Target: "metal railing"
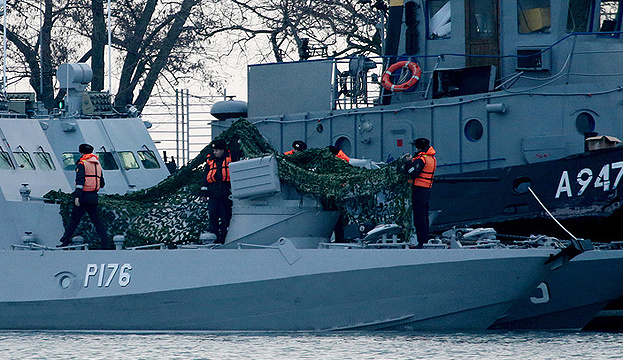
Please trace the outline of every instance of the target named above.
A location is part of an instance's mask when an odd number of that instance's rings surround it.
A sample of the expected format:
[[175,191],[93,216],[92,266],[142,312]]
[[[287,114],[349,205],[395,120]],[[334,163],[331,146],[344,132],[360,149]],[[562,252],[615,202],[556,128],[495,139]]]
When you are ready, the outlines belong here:
[[142,114],[143,120],[149,121],[152,125],[149,132],[156,145],[157,149],[162,153],[165,162],[173,160],[178,166],[182,166],[194,158],[212,139],[209,123],[215,119],[210,114],[211,106],[216,102],[222,100],[224,96],[200,95],[194,95],[187,89],[177,89],[173,95],[161,95],[150,100]]

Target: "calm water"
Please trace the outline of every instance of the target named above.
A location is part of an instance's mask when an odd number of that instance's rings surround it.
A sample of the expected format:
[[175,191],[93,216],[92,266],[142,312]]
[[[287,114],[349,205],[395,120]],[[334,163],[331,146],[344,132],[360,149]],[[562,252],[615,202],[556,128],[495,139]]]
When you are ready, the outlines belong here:
[[65,332],[0,332],[0,359],[289,359],[468,359],[520,359],[524,360],[553,359],[623,359],[623,333],[575,332],[496,332],[437,334],[431,333],[376,332],[320,333],[110,333]]

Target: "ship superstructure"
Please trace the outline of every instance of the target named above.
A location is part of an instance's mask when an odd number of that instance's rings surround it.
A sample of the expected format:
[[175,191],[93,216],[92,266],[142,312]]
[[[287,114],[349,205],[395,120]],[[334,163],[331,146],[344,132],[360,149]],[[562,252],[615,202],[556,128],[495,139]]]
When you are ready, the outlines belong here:
[[133,112],[119,113],[112,108],[109,93],[85,91],[92,78],[92,72],[88,64],[64,64],[59,67],[57,74],[62,89],[67,91],[62,107],[49,114],[36,103],[33,93],[8,94],[1,103],[5,110],[0,113],[0,209],[4,215],[0,221],[0,249],[8,249],[13,244],[19,244],[25,235],[36,238],[40,245],[55,246],[63,231],[58,205],[45,203],[42,197],[51,190],[60,190],[67,193],[73,192],[76,163],[80,157],[78,146],[82,143],[88,143],[93,145],[102,165],[106,185],[100,193],[107,194],[123,194],[155,185],[169,175],[168,171],[147,131],[145,122]]
[[[620,29],[621,8],[618,1],[599,1],[553,0],[502,2],[495,0],[452,0],[412,1],[390,1],[383,57],[359,56],[342,59],[320,59],[287,63],[249,65],[247,118],[279,149],[286,151],[294,140],[305,140],[310,148],[335,145],[351,157],[386,162],[416,151],[411,141],[419,137],[429,138],[437,151],[438,169],[430,207],[439,212],[435,223],[439,228],[539,217],[543,210],[527,190],[530,186],[559,218],[606,217],[618,208],[623,152],[611,149],[619,144],[623,134],[620,110],[623,99],[623,46]],[[416,62],[422,71],[418,81],[401,92],[382,87],[381,80],[387,74],[391,84],[402,84],[412,76],[408,61]],[[216,135],[242,114],[238,105],[235,110],[218,107],[212,112],[221,120],[212,124]],[[405,65],[389,75],[386,69],[401,62]],[[613,240],[609,232],[604,239]]]

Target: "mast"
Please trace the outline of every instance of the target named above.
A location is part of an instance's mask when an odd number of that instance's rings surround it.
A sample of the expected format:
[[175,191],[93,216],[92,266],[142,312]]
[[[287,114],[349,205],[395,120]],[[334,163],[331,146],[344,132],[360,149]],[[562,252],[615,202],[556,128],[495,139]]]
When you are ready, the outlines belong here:
[[[387,27],[385,42],[385,46],[383,50],[385,69],[389,68],[392,64],[396,62],[400,40],[403,15],[403,8],[404,0],[390,0],[389,5]],[[391,101],[391,92],[383,88],[382,89],[381,101],[383,105],[388,105]]]
[[108,53],[108,68],[109,66],[108,75],[108,93],[111,94],[112,92],[112,83],[111,76],[112,68],[111,51],[112,53],[111,42],[111,1],[109,0],[107,2],[107,19]]
[[0,0],[0,6],[2,7],[3,21],[3,78],[2,91],[3,95],[6,95],[6,90],[7,86],[6,85],[7,81],[6,70],[6,62],[7,44],[7,40],[6,19],[7,5],[6,0]]

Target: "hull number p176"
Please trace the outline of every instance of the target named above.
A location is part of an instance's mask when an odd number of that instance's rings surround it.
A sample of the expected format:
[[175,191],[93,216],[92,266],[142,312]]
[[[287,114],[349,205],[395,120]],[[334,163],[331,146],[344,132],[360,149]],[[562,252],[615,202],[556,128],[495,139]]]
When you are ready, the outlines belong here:
[[118,265],[120,264],[112,263],[107,264],[103,263],[98,266],[98,264],[87,264],[84,285],[85,288],[89,286],[90,280],[93,276],[93,280],[97,279],[97,287],[109,287],[117,275],[117,282],[119,286],[124,287],[129,284],[131,279],[129,271],[133,267],[127,263],[120,266]]

